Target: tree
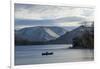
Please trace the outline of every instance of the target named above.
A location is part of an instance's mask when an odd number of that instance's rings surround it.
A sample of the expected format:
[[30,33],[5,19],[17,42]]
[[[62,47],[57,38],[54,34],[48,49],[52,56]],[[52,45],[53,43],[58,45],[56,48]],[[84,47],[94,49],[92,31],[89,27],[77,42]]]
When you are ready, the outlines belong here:
[[84,33],[80,36],[76,36],[78,37],[73,38],[73,48],[86,48],[93,49],[94,47],[94,26],[92,25],[88,30],[87,28],[82,32]]

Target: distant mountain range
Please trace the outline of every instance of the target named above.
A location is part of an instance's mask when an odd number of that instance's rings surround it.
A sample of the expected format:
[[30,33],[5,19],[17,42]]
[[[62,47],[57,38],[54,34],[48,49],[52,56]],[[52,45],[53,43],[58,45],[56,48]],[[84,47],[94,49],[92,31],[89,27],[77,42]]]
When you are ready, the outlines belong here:
[[91,27],[89,27],[81,26],[73,30],[66,33],[60,37],[54,40],[52,40],[46,43],[52,43],[50,44],[54,43],[55,45],[55,43],[62,44],[72,44],[72,42],[73,38],[78,37],[79,37],[86,31],[84,30],[88,30],[91,31]]
[[24,28],[19,30],[15,30],[15,44],[22,45],[26,45],[30,44],[28,45],[34,44],[32,45],[38,44],[36,45],[40,44],[38,45],[43,44],[72,44],[72,39],[78,36],[81,36],[84,32],[85,29],[90,30],[91,30],[91,27],[79,26],[81,27],[76,28],[71,31],[66,31],[68,30],[62,27],[50,27],[40,26],[36,26],[38,27],[34,27]]
[[38,26],[36,27],[32,27],[24,28],[19,30],[15,30],[15,41],[16,39],[17,43],[19,42],[26,41],[37,42],[41,42],[53,40],[57,38],[58,38],[63,35],[67,32],[64,28],[58,27],[51,27],[45,26],[47,27],[42,26]]

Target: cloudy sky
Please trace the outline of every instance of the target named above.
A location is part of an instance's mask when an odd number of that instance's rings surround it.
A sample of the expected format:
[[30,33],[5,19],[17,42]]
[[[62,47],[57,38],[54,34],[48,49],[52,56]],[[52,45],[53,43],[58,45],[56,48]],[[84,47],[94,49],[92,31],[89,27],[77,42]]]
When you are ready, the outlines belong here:
[[15,20],[15,27],[16,29],[25,27],[38,26],[79,26],[82,22],[87,21],[93,21],[94,15],[94,8],[84,8],[76,7],[60,6],[56,6],[44,5],[24,4],[20,4],[16,3],[15,6],[15,18],[14,16]]

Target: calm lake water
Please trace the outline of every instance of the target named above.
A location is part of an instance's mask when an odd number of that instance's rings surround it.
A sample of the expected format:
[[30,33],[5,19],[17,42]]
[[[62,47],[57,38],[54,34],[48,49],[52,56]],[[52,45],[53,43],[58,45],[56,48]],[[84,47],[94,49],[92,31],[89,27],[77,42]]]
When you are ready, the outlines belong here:
[[[16,46],[15,49],[15,65],[25,65],[34,64],[38,64],[53,63],[68,62],[83,61],[90,61],[94,60],[94,54],[93,50],[87,49],[69,49],[67,48],[73,46],[71,45],[35,45],[31,46],[29,45],[27,46]],[[43,53],[46,52],[53,52],[53,55],[49,55],[45,56],[47,55],[42,56],[42,52]]]

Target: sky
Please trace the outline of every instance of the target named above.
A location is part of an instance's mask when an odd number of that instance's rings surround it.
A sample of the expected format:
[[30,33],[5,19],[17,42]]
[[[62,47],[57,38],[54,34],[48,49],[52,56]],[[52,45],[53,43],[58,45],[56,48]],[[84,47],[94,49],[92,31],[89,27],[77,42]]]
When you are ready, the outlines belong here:
[[69,26],[67,27],[74,26],[79,26],[83,23],[87,21],[88,22],[89,22],[93,21],[94,15],[94,8],[88,8],[84,7],[84,8],[79,7],[63,6],[46,5],[30,4],[25,4],[15,3],[15,10],[14,8],[15,16],[14,15],[15,22],[15,29],[18,29],[27,27],[38,26]]

